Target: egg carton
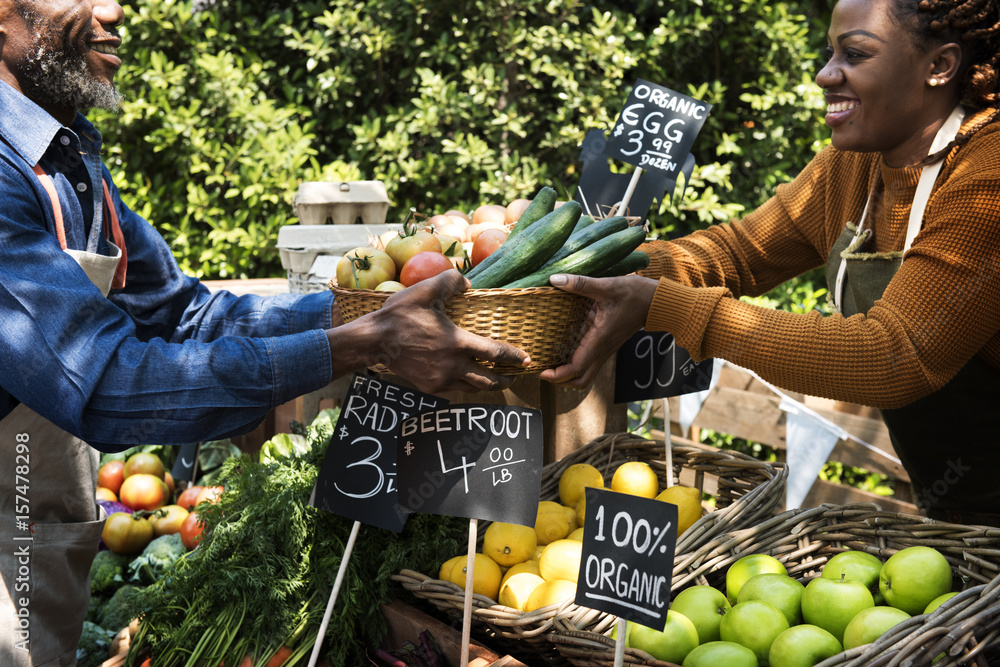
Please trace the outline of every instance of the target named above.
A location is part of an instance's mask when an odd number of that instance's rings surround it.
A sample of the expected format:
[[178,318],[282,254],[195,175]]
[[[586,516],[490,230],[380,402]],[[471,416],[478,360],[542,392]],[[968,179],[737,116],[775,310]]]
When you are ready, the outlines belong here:
[[329,221],[336,225],[352,225],[359,221],[365,225],[375,225],[384,224],[388,211],[389,201],[384,184],[380,181],[355,181],[353,182],[305,182],[301,184],[293,199],[293,209],[301,224],[309,226],[325,225]]
[[318,256],[331,255],[339,258],[354,248],[369,245],[370,236],[378,236],[400,226],[383,224],[363,225],[286,225],[279,230],[277,245],[283,269],[298,274],[309,274]]

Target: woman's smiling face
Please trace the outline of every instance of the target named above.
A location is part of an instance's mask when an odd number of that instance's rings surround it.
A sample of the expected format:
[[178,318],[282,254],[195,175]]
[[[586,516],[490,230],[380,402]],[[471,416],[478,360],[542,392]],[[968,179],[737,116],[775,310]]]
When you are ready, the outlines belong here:
[[881,152],[889,165],[900,166],[917,162],[925,156],[941,118],[940,104],[929,104],[928,81],[934,66],[934,49],[924,52],[916,48],[911,30],[896,21],[890,11],[892,0],[840,0],[834,9],[828,36],[828,61],[816,77],[817,84],[824,90],[827,101],[826,123],[832,130],[832,143],[839,150]]

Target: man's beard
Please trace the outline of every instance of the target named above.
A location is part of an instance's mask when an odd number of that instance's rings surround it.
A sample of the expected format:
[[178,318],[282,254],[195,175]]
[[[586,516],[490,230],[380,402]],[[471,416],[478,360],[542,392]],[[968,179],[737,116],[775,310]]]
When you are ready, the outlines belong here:
[[18,74],[23,93],[42,107],[71,109],[84,111],[95,108],[117,111],[121,104],[121,97],[114,85],[96,78],[89,70],[85,54],[72,44],[58,44],[56,34],[29,15],[26,20],[36,36],[30,47],[26,61],[21,64]]

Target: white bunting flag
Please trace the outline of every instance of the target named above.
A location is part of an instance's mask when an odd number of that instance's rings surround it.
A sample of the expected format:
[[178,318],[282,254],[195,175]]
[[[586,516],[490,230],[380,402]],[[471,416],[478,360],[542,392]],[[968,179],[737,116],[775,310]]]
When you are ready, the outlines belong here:
[[832,450],[840,439],[846,435],[843,429],[815,414],[794,400],[784,398],[779,406],[787,414],[786,431],[787,461],[789,474],[786,487],[786,510],[799,508],[810,490],[823,466],[827,461]]

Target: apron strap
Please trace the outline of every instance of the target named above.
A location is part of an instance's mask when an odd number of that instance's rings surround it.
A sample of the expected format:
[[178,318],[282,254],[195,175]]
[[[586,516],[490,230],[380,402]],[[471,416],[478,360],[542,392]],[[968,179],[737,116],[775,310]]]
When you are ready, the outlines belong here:
[[[921,228],[925,209],[935,182],[945,161],[941,159],[934,163],[923,167],[921,173],[911,206],[903,249],[903,253],[908,251]],[[965,111],[961,105],[957,105],[936,134],[928,154],[930,155],[942,150],[957,136],[965,116]],[[834,304],[838,312],[842,312],[843,286],[848,261],[842,257],[838,270],[834,293]],[[851,246],[861,236],[867,218],[871,197],[870,191]]]
[[63,250],[67,250],[67,244],[62,213],[57,190],[50,176],[48,176],[40,166],[36,164],[33,168],[34,173],[35,173],[49,197],[53,207],[57,237]]
[[[120,223],[115,208],[111,204],[110,190],[107,181],[102,178],[104,211],[107,223],[104,228],[104,234],[106,241],[109,236],[109,227],[114,244],[121,250],[121,255],[112,284],[112,288],[119,289],[124,288],[127,268],[127,254],[124,236],[120,228]],[[61,205],[58,194],[52,179],[37,163],[32,168],[49,197],[53,208],[56,231],[56,235],[63,250],[67,250],[67,244]]]

